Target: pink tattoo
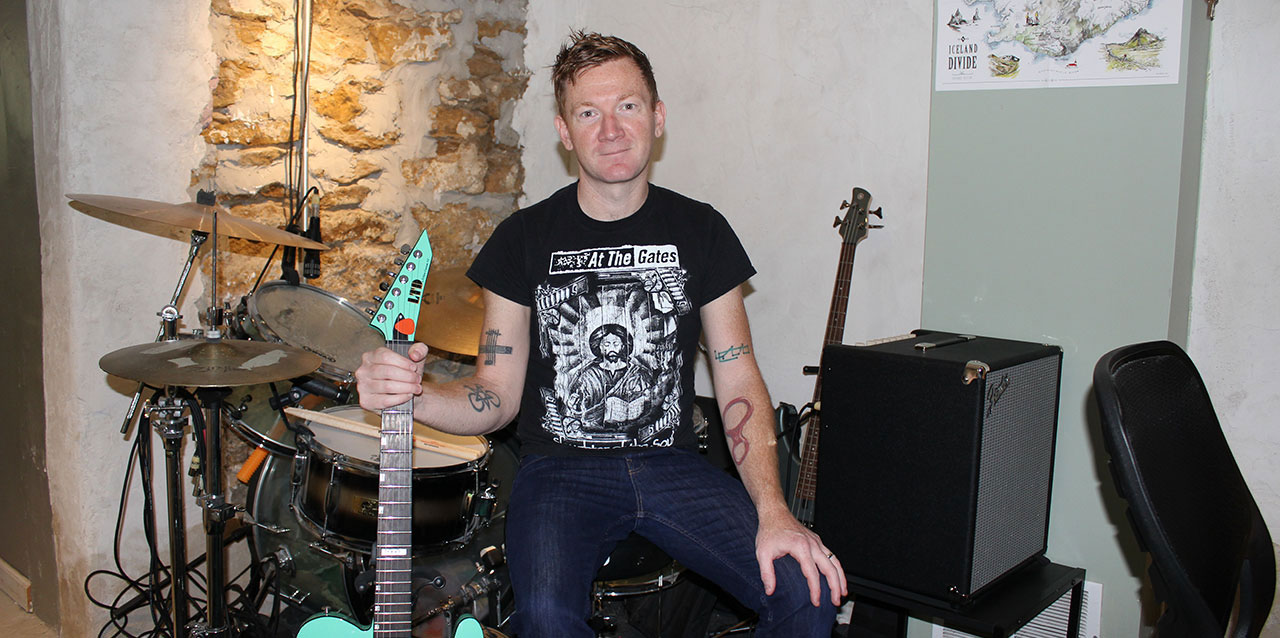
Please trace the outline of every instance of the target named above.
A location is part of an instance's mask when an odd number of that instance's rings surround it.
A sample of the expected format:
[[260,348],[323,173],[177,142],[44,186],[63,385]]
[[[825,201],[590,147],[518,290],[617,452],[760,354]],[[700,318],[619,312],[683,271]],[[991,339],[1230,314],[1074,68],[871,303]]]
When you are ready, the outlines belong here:
[[752,404],[744,397],[738,397],[731,401],[725,406],[724,411],[726,416],[733,406],[740,403],[745,406],[746,411],[736,426],[726,428],[725,432],[731,442],[730,449],[735,464],[741,464],[749,451],[749,442],[741,431],[754,412]]

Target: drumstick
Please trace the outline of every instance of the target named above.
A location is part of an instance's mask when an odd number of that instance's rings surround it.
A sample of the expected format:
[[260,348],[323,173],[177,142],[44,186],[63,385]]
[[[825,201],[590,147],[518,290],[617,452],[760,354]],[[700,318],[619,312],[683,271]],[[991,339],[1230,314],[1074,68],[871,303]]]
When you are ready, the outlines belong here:
[[[287,407],[284,412],[293,416],[312,421],[357,434],[376,435],[380,434],[380,428],[364,422],[344,418],[329,413],[319,412],[293,407]],[[415,434],[413,438],[414,446],[422,449],[426,449],[447,456],[467,461],[472,461],[478,459],[480,455],[473,450],[465,447],[431,439]]]

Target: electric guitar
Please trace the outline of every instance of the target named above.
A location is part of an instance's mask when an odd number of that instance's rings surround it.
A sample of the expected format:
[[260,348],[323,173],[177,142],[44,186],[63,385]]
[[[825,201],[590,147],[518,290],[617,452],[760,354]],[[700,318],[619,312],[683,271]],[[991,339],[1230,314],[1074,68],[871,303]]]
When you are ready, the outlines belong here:
[[[846,317],[854,258],[857,244],[867,236],[868,229],[883,226],[869,224],[868,214],[883,218],[881,209],[868,211],[871,194],[858,186],[852,190],[851,201],[842,202],[840,209],[849,209],[844,219],[835,218],[834,227],[838,228],[843,241],[824,339],[823,346],[842,343]],[[820,409],[815,408],[809,417],[799,450],[800,464],[790,509],[793,515],[803,524],[811,526],[813,522],[814,497],[816,489],[817,459],[820,423]],[[815,406],[819,405],[822,385],[822,375],[819,367],[815,384],[813,400]]]
[[[377,531],[374,553],[376,567],[373,623],[369,626],[362,626],[339,614],[323,613],[308,619],[300,628],[297,638],[410,638],[412,630],[412,541],[413,403],[412,399],[402,404],[383,410],[381,426]],[[385,336],[387,348],[406,356],[415,332],[424,285],[433,257],[428,235],[424,231],[414,246],[406,251],[399,271],[390,284],[383,284],[385,296],[374,311],[370,324]],[[466,617],[448,638],[481,637],[483,630],[474,618]]]

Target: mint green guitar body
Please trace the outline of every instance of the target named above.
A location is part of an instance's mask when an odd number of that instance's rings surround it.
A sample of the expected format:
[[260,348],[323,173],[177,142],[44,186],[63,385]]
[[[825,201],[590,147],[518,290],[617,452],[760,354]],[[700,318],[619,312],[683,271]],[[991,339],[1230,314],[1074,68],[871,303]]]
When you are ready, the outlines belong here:
[[371,638],[375,635],[372,626],[362,627],[343,616],[335,614],[321,614],[309,618],[300,628],[296,638]]
[[[309,618],[300,628],[296,638],[372,638],[374,634],[373,628],[360,626],[343,616],[336,614],[320,614]],[[452,638],[484,638],[484,630],[482,625],[473,617],[468,614],[463,614],[459,618]]]

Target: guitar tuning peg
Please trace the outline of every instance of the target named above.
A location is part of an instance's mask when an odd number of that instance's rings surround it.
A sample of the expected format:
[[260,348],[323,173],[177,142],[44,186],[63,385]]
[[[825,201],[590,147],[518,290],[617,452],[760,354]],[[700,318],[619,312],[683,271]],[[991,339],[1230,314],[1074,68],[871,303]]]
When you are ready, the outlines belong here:
[[842,223],[840,218],[837,215],[834,220],[833,227],[839,227]]
[[884,225],[880,224],[869,224],[867,229],[879,229],[884,228]]
[[390,284],[384,281],[379,284],[379,289],[384,292],[388,291],[390,288]]
[[401,266],[405,264],[406,260],[402,257],[398,257],[394,259],[393,258],[393,263],[398,266]]
[[380,305],[384,298],[381,296],[376,295],[372,297],[374,301]]
[[842,200],[842,202],[839,208],[840,210],[844,210],[849,208],[850,207],[850,203],[846,200]]
[[375,309],[371,308],[367,308],[363,310],[365,311],[365,313],[372,317],[376,313]]
[[882,211],[882,207],[880,207],[873,211],[870,211],[869,214],[874,215],[878,217],[883,218]]
[[399,250],[402,255],[408,255],[412,249],[412,248],[409,244],[403,244]]

